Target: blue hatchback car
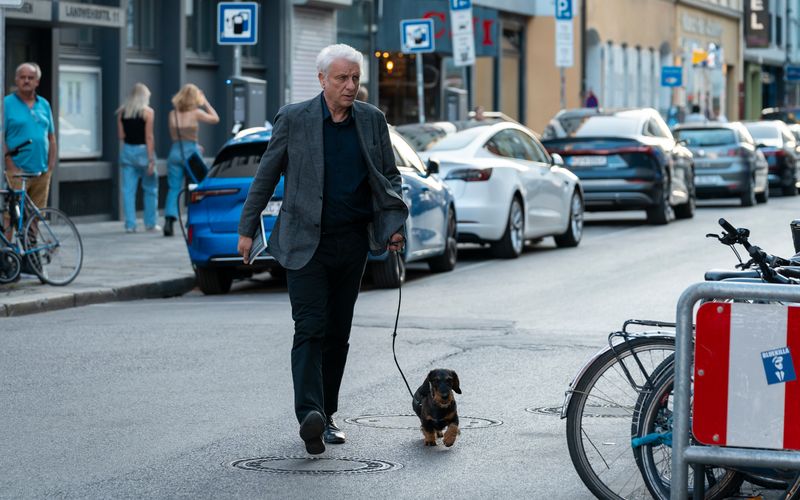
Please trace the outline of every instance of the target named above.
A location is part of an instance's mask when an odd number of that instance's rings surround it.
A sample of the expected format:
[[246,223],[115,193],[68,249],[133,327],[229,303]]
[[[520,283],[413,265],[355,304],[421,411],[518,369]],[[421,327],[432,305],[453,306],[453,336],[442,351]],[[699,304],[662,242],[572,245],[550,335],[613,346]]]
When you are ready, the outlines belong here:
[[[224,145],[216,157],[205,179],[190,189],[187,223],[187,244],[199,287],[205,294],[223,294],[229,291],[233,280],[269,270],[273,277],[281,278],[285,271],[267,252],[250,265],[244,265],[237,251],[238,236],[237,229],[242,208],[260,160],[271,138],[271,131],[262,128],[244,130]],[[455,207],[452,195],[447,186],[438,176],[438,165],[435,161],[425,165],[405,140],[392,130],[391,135],[396,162],[403,178],[403,196],[411,210],[406,226],[407,242],[403,255],[396,257],[388,252],[378,256],[371,256],[369,265],[374,284],[379,287],[391,288],[399,286],[405,279],[405,266],[407,262],[426,260],[433,272],[451,271],[455,266],[457,258],[457,233]],[[283,180],[281,179],[272,198],[263,213],[264,229],[268,237],[281,206],[283,195]]]

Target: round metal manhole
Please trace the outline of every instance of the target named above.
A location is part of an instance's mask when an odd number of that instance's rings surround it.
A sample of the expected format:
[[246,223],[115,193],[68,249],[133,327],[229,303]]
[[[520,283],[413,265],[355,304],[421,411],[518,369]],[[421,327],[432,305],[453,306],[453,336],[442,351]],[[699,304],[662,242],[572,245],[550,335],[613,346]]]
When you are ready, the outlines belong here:
[[[347,423],[362,426],[387,429],[410,429],[417,430],[420,426],[420,419],[415,415],[402,414],[404,415],[372,415],[349,418],[345,420]],[[493,419],[459,416],[459,429],[465,429],[488,428],[502,425],[502,421]]]
[[563,406],[559,406],[555,407],[534,407],[526,408],[525,411],[536,414],[544,415],[548,415],[552,416],[553,415],[560,416],[562,411]]
[[245,470],[284,474],[317,475],[353,474],[383,472],[402,468],[401,464],[380,460],[340,457],[342,458],[316,457],[260,457],[238,460],[231,463],[233,467]]
[[[583,418],[631,418],[635,408],[625,406],[615,405],[584,405]],[[536,407],[526,408],[526,412],[543,415],[561,415],[562,406],[556,407]]]

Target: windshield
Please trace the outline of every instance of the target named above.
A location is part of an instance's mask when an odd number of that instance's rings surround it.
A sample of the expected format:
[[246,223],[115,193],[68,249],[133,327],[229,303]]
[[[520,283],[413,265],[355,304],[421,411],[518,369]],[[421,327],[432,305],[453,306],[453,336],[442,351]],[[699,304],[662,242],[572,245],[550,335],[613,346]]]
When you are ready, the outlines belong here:
[[452,124],[448,123],[442,124],[413,124],[397,126],[395,130],[409,142],[416,151],[426,151],[448,134],[456,131],[456,127]]
[[687,146],[692,147],[704,147],[728,145],[737,143],[736,135],[734,131],[726,128],[720,128],[718,129],[684,129],[676,131],[677,139],[686,141]]
[[467,146],[481,134],[484,132],[483,127],[477,127],[465,130],[443,138],[429,147],[428,151],[439,151],[456,150],[464,148]]
[[625,137],[641,135],[641,129],[638,118],[631,118],[615,116],[594,116],[589,118],[578,127],[573,135],[575,137],[602,137],[621,136]]
[[779,129],[773,125],[765,124],[747,124],[746,127],[756,141],[766,139],[780,141],[781,137]]
[[264,153],[268,144],[267,140],[266,141],[252,142],[230,146],[222,150],[217,157],[207,177],[227,178],[248,177],[254,177],[260,161],[261,157]]

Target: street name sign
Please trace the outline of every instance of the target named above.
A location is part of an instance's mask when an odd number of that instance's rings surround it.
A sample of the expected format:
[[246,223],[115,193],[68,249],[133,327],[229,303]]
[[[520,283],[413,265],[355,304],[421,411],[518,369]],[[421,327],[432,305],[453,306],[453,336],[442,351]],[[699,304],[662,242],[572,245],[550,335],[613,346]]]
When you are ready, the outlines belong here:
[[23,0],[0,0],[0,7],[21,7],[23,3]]
[[254,2],[218,2],[217,39],[218,45],[255,45],[258,40],[257,25],[258,27],[258,3]]
[[661,86],[666,87],[678,87],[682,86],[682,67],[678,66],[662,66],[661,71]]
[[401,45],[403,53],[425,53],[434,52],[435,48],[433,26],[433,19],[410,19],[408,20],[402,20],[400,24],[401,34]]

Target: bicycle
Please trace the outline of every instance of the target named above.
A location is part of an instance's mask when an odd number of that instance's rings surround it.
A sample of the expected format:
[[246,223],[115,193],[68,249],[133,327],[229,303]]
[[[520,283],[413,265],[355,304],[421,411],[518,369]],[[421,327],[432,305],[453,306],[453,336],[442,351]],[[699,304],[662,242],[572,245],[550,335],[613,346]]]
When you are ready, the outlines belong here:
[[[0,283],[8,283],[17,279],[24,266],[35,274],[42,283],[58,286],[67,285],[75,279],[81,270],[83,257],[82,241],[76,227],[66,214],[55,208],[38,208],[27,194],[26,186],[27,180],[40,175],[23,173],[13,175],[21,180],[21,189],[0,189],[0,196],[5,202],[0,213],[9,215],[10,228],[0,227]],[[10,157],[16,156],[31,141],[28,141],[5,153]],[[11,237],[6,236],[7,229],[11,231]]]

